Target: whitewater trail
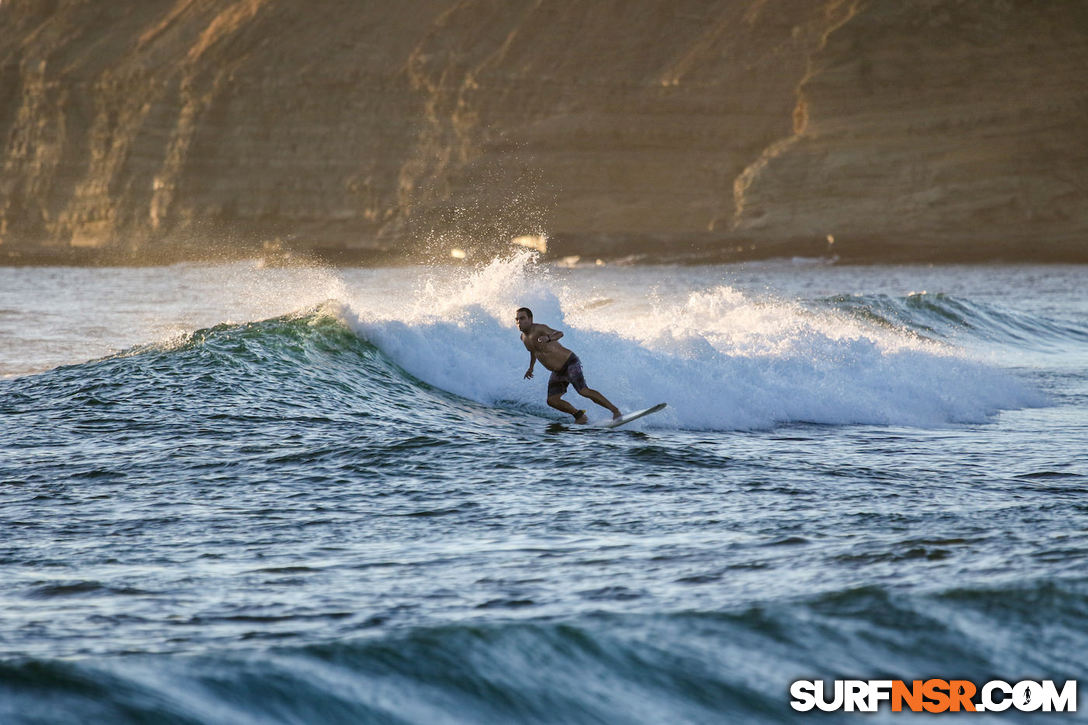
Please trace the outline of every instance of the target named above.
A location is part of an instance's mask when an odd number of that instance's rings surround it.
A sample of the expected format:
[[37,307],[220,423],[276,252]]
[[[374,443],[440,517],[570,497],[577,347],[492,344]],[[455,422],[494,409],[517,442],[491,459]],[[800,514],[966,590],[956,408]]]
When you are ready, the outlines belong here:
[[924,427],[982,422],[1000,410],[1043,404],[1043,398],[1007,373],[973,359],[953,346],[922,337],[909,327],[878,325],[835,310],[811,311],[793,301],[751,297],[725,285],[691,293],[681,304],[658,302],[639,305],[599,304],[591,310],[525,252],[452,277],[420,281],[414,295],[378,307],[349,303],[339,312],[350,327],[410,374],[431,385],[484,404],[518,408],[546,415],[543,374],[528,382],[521,377],[529,362],[513,320],[516,307],[532,307],[536,320],[565,332],[564,343],[582,358],[588,382],[627,411],[667,401],[670,409],[643,425],[708,430],[763,429],[785,423],[910,425]]

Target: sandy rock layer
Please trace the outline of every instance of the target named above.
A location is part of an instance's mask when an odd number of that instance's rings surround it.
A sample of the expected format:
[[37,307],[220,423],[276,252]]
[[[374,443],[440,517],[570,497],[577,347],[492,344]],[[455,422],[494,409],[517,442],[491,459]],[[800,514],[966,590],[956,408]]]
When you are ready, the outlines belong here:
[[823,0],[526,2],[411,0],[395,3],[281,0],[147,0],[137,3],[91,3],[74,0],[6,0],[0,4],[0,262],[155,262],[215,255],[315,256],[349,262],[447,258],[457,248],[469,259],[506,248],[515,236],[547,234],[547,256],[668,261],[715,261],[768,256],[836,256],[846,261],[1088,261],[1088,84],[1088,7],[1075,3]]

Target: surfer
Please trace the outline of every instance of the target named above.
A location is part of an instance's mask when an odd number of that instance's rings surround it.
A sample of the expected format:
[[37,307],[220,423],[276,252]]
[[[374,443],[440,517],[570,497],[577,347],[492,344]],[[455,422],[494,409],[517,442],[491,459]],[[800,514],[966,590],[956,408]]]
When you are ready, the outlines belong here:
[[577,409],[562,398],[571,383],[578,393],[610,411],[614,419],[621,418],[621,411],[599,392],[586,386],[580,359],[574,353],[557,342],[564,333],[533,322],[533,313],[529,308],[521,307],[516,312],[516,321],[521,333],[521,340],[530,354],[530,365],[523,378],[532,379],[533,369],[538,358],[544,367],[551,371],[547,392],[547,404],[574,417],[575,423],[584,424],[588,422],[585,409]]

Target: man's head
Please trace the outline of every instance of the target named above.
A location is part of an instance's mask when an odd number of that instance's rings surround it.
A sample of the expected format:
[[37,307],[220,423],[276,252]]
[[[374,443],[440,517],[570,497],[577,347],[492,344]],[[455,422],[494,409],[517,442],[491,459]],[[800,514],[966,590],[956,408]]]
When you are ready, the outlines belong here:
[[528,332],[533,323],[533,313],[528,307],[520,307],[516,312],[516,321],[519,328],[522,332]]

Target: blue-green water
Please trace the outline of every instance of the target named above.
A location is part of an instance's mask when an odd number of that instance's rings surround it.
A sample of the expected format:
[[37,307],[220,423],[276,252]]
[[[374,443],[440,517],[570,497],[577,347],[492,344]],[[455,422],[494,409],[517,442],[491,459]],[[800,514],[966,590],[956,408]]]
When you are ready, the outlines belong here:
[[[1088,665],[1088,312],[1084,267],[838,267],[786,262],[719,267],[544,268],[522,257],[469,269],[277,270],[231,265],[128,270],[0,269],[0,694],[0,722],[791,722],[788,683],[799,678],[1082,679]],[[545,376],[522,380],[528,359],[512,319],[526,303],[584,360],[587,380],[626,410],[668,400],[666,411],[616,431],[578,428],[544,405]]]

